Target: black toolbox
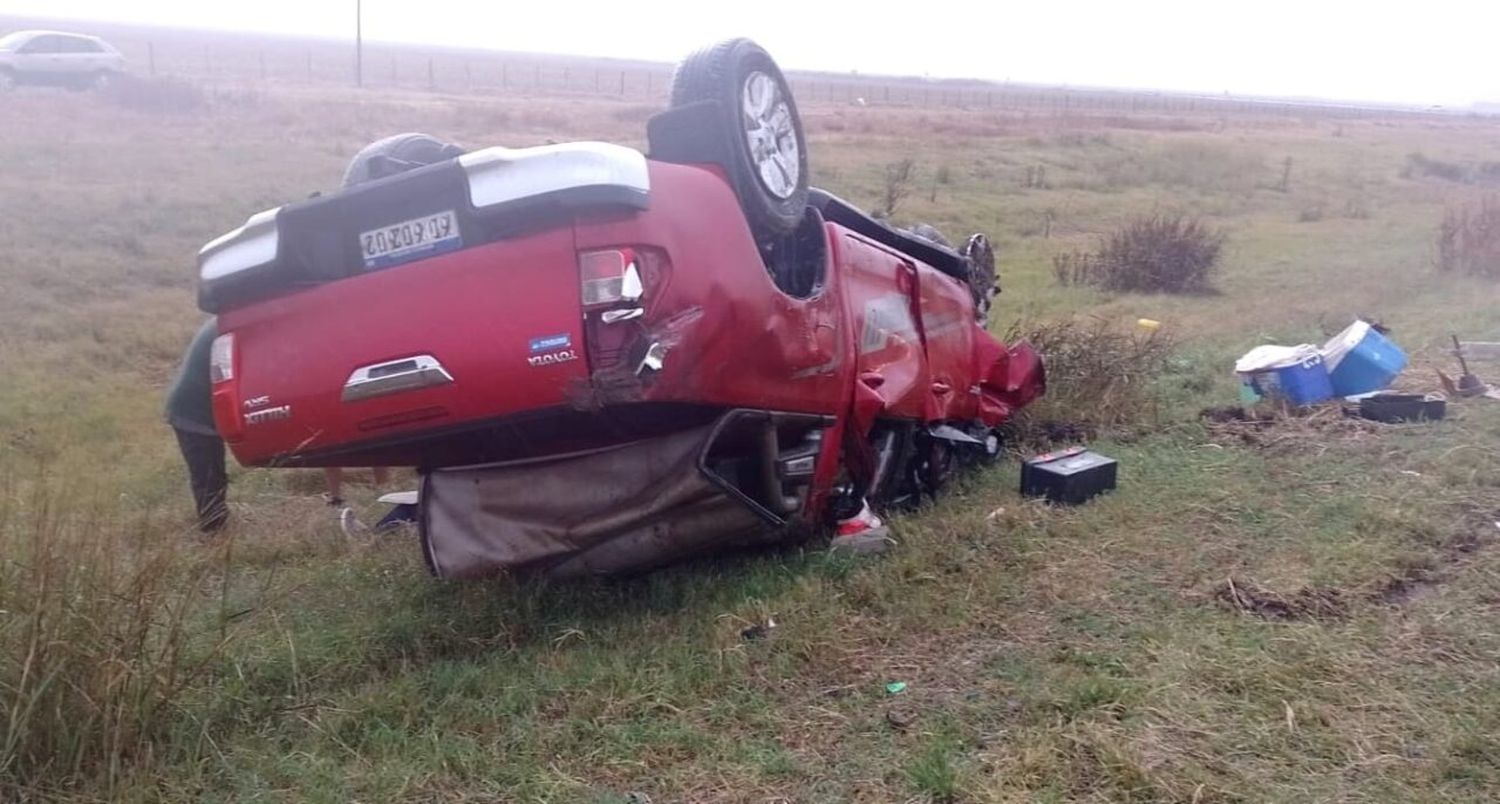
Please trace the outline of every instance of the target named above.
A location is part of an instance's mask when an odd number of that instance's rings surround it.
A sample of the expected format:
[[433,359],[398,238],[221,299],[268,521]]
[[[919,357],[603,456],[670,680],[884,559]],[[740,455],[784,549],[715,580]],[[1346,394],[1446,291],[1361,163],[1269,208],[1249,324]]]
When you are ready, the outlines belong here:
[[1024,461],[1021,474],[1021,494],[1028,497],[1044,497],[1050,502],[1057,504],[1078,505],[1101,493],[1115,489],[1117,481],[1117,461],[1081,447],[1076,447],[1064,451],[1040,455]]

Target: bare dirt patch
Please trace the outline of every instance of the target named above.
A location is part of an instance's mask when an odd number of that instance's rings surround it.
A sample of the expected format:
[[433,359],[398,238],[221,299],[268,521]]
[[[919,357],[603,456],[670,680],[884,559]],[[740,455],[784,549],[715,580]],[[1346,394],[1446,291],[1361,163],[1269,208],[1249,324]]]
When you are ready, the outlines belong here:
[[1390,426],[1347,415],[1340,406],[1325,406],[1303,411],[1279,411],[1231,406],[1204,409],[1199,415],[1210,435],[1217,440],[1277,452],[1313,451],[1321,454],[1334,442],[1355,442],[1378,437]]
[[1470,525],[1443,545],[1431,563],[1403,568],[1380,580],[1358,586],[1352,590],[1323,586],[1308,586],[1286,595],[1264,587],[1249,579],[1229,577],[1213,589],[1211,596],[1213,600],[1232,609],[1266,619],[1287,621],[1336,619],[1348,614],[1353,604],[1362,601],[1389,606],[1404,606],[1421,598],[1455,577],[1477,552],[1495,541],[1495,536],[1484,527],[1500,532],[1492,515],[1483,514],[1473,517],[1479,524]]
[[1333,619],[1344,616],[1348,610],[1347,596],[1341,589],[1326,587],[1306,587],[1290,595],[1283,595],[1248,580],[1229,577],[1213,591],[1213,599],[1238,611],[1267,619],[1288,621]]

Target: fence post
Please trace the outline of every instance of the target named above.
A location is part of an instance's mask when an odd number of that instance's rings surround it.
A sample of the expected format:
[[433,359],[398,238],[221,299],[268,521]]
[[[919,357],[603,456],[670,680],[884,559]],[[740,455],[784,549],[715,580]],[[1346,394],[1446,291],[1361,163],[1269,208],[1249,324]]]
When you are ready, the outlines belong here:
[[398,60],[397,56],[393,54],[391,58],[391,80],[393,85],[398,84],[399,82]]
[[619,90],[619,96],[623,98],[626,93],[626,81],[627,73],[623,68],[620,73]]
[[147,48],[148,74],[153,77],[156,75],[156,68],[154,50],[154,43],[147,41]]
[[427,64],[428,80],[428,86],[430,92],[436,89],[434,63],[433,58],[429,56]]
[[541,67],[539,63],[534,64],[534,77],[533,88],[539,90],[541,86]]

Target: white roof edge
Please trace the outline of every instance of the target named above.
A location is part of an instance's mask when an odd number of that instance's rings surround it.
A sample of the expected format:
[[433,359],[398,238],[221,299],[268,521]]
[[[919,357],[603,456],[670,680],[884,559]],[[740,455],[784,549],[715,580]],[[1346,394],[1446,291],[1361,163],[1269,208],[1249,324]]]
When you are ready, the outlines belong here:
[[477,209],[566,189],[611,186],[649,194],[650,184],[646,157],[635,149],[611,143],[584,141],[515,149],[492,147],[469,152],[457,158],[468,177],[471,203]]
[[199,265],[200,279],[207,281],[272,262],[276,257],[279,239],[276,218],[282,208],[278,207],[259,212],[249,217],[243,225],[207,243],[199,251]]

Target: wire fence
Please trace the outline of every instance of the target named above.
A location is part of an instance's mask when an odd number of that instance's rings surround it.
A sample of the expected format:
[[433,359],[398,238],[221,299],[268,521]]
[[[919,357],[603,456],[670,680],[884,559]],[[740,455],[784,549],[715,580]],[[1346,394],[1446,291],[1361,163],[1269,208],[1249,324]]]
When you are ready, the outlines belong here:
[[[590,96],[656,102],[663,100],[671,84],[670,65],[562,57],[456,51],[425,53],[416,48],[384,45],[367,46],[358,74],[353,49],[324,44],[277,43],[263,47],[231,47],[144,40],[115,43],[131,60],[133,72],[211,83],[247,83],[362,86],[371,88],[460,93]],[[869,76],[790,73],[789,79],[800,102],[946,109],[989,109],[1040,115],[1240,115],[1357,118],[1423,115],[1454,115],[1468,110],[1364,105],[1138,91],[1105,90]]]

